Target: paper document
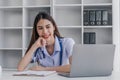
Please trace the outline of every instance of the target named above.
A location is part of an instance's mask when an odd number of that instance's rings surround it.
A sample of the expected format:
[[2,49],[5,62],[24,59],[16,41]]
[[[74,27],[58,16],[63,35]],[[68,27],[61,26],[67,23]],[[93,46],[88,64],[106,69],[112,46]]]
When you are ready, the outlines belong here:
[[13,73],[13,76],[45,76],[50,75],[54,73],[56,73],[56,71],[38,71],[26,70],[27,71],[17,72]]

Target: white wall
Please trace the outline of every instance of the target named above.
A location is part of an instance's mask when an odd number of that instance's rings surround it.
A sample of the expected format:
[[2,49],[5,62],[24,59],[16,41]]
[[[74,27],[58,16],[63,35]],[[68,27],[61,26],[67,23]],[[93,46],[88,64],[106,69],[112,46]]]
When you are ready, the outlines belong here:
[[120,71],[120,22],[119,24],[120,20],[120,1],[118,0],[113,0],[113,42],[116,46],[115,54],[114,63],[114,71]]

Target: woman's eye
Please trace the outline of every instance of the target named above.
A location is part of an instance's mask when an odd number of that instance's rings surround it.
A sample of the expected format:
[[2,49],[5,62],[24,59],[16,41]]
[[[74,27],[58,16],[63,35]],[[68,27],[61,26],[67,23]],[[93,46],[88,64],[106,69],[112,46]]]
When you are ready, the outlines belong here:
[[51,27],[47,25],[46,28],[50,28]]
[[43,28],[42,27],[38,27],[38,30],[42,30]]

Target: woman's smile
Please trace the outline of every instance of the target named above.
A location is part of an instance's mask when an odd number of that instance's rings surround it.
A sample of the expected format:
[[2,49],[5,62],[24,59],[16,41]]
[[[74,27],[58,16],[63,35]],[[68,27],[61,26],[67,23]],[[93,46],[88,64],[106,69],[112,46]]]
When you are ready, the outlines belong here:
[[46,40],[50,37],[50,34],[46,35],[41,36]]

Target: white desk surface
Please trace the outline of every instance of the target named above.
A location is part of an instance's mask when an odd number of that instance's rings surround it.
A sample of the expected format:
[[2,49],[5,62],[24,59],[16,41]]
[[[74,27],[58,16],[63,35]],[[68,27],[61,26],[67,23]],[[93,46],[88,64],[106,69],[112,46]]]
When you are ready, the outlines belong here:
[[120,72],[113,72],[111,76],[97,77],[85,77],[73,78],[69,78],[57,75],[58,74],[53,74],[45,77],[33,76],[13,76],[13,73],[16,71],[3,71],[0,77],[0,80],[120,80]]

